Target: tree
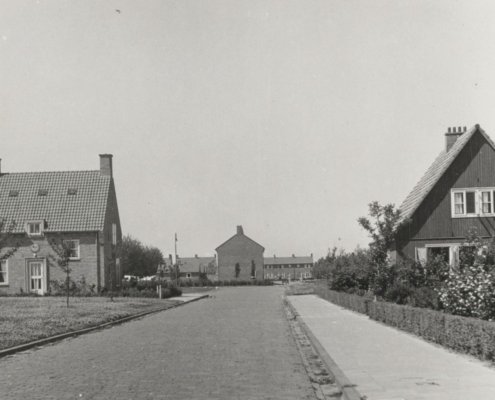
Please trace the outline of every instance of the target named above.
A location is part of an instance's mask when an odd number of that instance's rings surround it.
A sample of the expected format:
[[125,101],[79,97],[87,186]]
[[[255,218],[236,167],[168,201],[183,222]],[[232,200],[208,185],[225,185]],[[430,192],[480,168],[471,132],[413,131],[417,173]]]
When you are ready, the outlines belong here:
[[70,283],[70,262],[73,249],[70,245],[70,242],[63,240],[60,236],[49,239],[49,243],[52,249],[56,256],[50,255],[49,258],[52,262],[56,262],[58,265],[66,275],[65,284],[66,298],[66,302],[67,308],[69,307]]
[[381,205],[376,201],[369,204],[369,217],[360,217],[357,222],[367,231],[372,240],[369,246],[371,254],[371,260],[375,266],[382,266],[386,264],[388,252],[391,248],[394,242],[396,229],[400,216],[400,210],[397,210],[393,204]]
[[235,278],[239,278],[241,267],[240,269],[240,265],[241,264],[237,263],[235,265]]
[[[4,219],[0,219],[0,261],[6,260],[10,257],[17,251],[20,246],[18,242],[13,240],[13,233],[17,225],[14,219],[8,225]],[[7,247],[9,249],[4,251]]]
[[[13,240],[13,232],[17,225],[14,219],[8,225],[4,219],[0,219],[0,262],[6,260],[12,256],[16,252],[20,246],[18,242]],[[4,272],[0,264],[0,283],[4,281]]]
[[158,248],[144,245],[138,240],[129,235],[123,237],[121,249],[121,264],[123,273],[127,275],[133,275],[141,277],[148,276],[156,274],[158,265],[165,263],[162,252]]

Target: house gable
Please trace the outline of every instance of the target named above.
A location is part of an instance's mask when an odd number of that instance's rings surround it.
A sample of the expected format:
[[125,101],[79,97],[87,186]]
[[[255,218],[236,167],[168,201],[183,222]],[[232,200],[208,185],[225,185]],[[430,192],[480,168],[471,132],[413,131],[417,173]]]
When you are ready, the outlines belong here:
[[[401,206],[402,222],[398,229],[396,244],[397,250],[412,258],[414,254],[414,245],[410,242],[425,243],[432,240],[448,242],[458,242],[463,240],[470,228],[476,228],[481,236],[492,236],[495,231],[495,226],[491,218],[481,217],[453,218],[451,204],[451,190],[457,188],[472,188],[495,187],[495,151],[493,143],[486,134],[478,126],[471,131],[460,137],[449,152],[441,154],[432,166],[414,189],[421,192],[424,188],[418,185],[422,183],[429,189],[420,202],[412,207],[411,198],[418,194],[412,193]],[[440,170],[431,171],[432,167]]]

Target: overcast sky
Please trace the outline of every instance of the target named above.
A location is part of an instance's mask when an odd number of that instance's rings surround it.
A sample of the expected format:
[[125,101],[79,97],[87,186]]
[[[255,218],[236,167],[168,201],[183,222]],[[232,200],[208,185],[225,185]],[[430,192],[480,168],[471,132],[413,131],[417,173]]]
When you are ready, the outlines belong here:
[[490,1],[329,1],[122,0],[46,1],[0,0],[0,121],[2,172],[99,169],[98,153],[114,154],[114,173],[123,232],[161,249],[165,255],[173,252],[174,232],[178,232],[180,256],[212,255],[216,247],[235,233],[235,225],[243,225],[245,233],[265,247],[265,256],[315,253],[320,258],[334,245],[351,250],[358,245],[366,246],[369,240],[357,223],[357,218],[367,214],[367,204],[373,200],[399,205],[443,147],[447,126],[472,126],[477,122],[495,139],[495,5]]

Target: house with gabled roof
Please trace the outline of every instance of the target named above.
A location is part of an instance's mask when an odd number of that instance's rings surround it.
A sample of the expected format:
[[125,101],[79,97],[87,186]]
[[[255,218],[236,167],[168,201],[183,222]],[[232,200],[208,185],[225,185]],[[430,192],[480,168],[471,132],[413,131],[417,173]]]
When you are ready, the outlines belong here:
[[[212,281],[216,280],[217,267],[216,259],[214,256],[208,257],[201,257],[196,254],[194,257],[181,257],[177,256],[177,262],[179,266],[179,278],[194,281],[198,281],[201,273],[206,274],[206,278]],[[172,255],[170,255],[163,265],[159,265],[157,271],[157,275],[166,278],[170,278],[174,264]]]
[[119,286],[122,278],[121,274],[119,252],[122,239],[122,235],[113,174],[112,155],[103,153],[100,157],[100,169],[89,171],[33,172],[19,173],[0,173],[0,218],[4,223],[4,231],[10,227],[8,234],[8,243],[1,250],[2,254],[15,249],[12,255],[0,263],[0,293],[11,294],[26,292],[41,294],[50,292],[51,282],[65,280],[65,274],[56,262],[57,256],[53,246],[53,242],[70,247],[70,260],[71,278],[75,281],[83,280],[97,291],[104,289],[112,289]]
[[265,248],[244,234],[242,226],[237,226],[237,230],[236,234],[220,245],[215,249],[217,253],[218,280],[251,280],[249,279],[264,280],[263,255]]
[[469,231],[474,228],[482,238],[489,239],[495,235],[495,144],[478,124],[469,130],[465,128],[449,128],[445,136],[445,147],[406,198],[400,207],[401,216],[398,225],[392,257],[415,260],[423,263],[436,256],[440,256],[451,265],[456,265]]

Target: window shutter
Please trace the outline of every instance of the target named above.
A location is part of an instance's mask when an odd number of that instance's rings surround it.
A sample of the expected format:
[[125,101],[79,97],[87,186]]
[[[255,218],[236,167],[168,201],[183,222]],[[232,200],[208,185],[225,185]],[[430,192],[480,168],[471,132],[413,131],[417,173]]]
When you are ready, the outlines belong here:
[[425,265],[427,260],[427,249],[424,247],[416,247],[416,261],[423,265]]

